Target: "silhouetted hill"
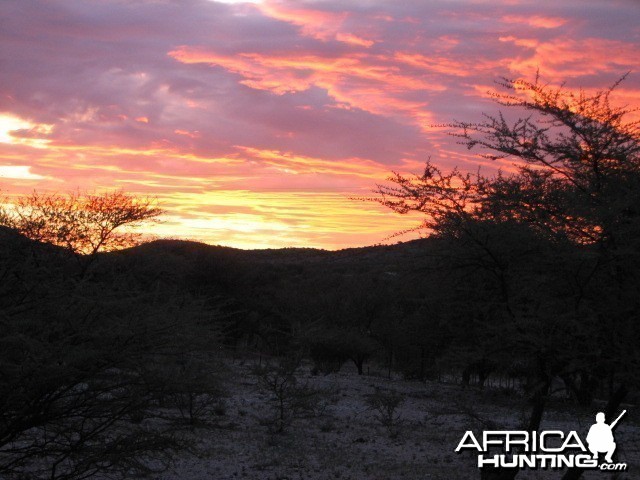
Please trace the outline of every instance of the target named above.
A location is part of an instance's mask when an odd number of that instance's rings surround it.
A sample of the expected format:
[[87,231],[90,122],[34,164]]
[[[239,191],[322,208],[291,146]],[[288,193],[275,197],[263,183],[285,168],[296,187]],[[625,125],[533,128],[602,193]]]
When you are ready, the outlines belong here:
[[380,245],[346,249],[334,251],[310,248],[253,249],[249,250],[220,246],[215,246],[197,242],[178,240],[158,240],[150,242],[128,249],[105,255],[123,256],[130,258],[137,258],[168,257],[179,258],[189,261],[205,257],[210,258],[233,260],[241,262],[256,262],[268,264],[297,264],[335,262],[359,262],[375,264],[379,267],[393,265],[400,262],[414,259],[424,253],[429,243],[429,239],[420,239],[393,245]]
[[[93,261],[90,271],[94,276],[109,277],[128,274],[137,276],[140,280],[157,278],[172,279],[178,282],[226,285],[242,283],[250,284],[267,275],[271,281],[304,275],[308,278],[332,274],[352,275],[356,274],[377,275],[390,275],[407,274],[420,268],[429,249],[430,239],[421,239],[393,245],[381,245],[332,251],[310,248],[291,248],[246,250],[181,240],[157,240],[124,250],[99,254]],[[0,254],[8,255],[35,254],[43,261],[50,257],[52,261],[77,264],[81,263],[63,248],[31,240],[8,228],[0,227]]]
[[371,278],[384,278],[413,276],[428,259],[429,240],[423,239],[394,245],[374,246],[331,251],[308,248],[296,248],[245,250],[227,247],[215,246],[190,241],[170,240],[158,240],[118,252],[102,254],[95,271],[105,272],[114,269],[122,274],[134,275],[142,281],[152,279],[178,282],[181,287],[225,295],[240,296],[255,295],[255,290],[263,291],[290,287],[292,283],[311,282],[321,285],[330,278],[345,277],[361,276]]
[[[393,245],[356,248],[334,251],[306,248],[247,250],[209,245],[190,241],[158,240],[117,252],[102,253],[92,258],[76,257],[63,249],[29,240],[7,229],[0,229],[0,258],[15,259],[20,266],[22,278],[37,277],[38,288],[44,291],[63,280],[74,290],[91,291],[105,299],[115,299],[135,295],[153,304],[156,298],[171,298],[181,305],[201,305],[205,310],[218,311],[217,321],[224,326],[229,344],[249,335],[264,336],[263,341],[274,346],[283,340],[272,339],[293,326],[301,318],[323,318],[353,315],[352,311],[363,312],[373,319],[394,304],[405,310],[419,308],[412,298],[419,298],[425,287],[421,278],[423,269],[430,261],[429,252],[431,240],[419,240]],[[31,258],[28,265],[20,263],[20,258]]]
[[41,266],[52,271],[64,272],[66,275],[74,268],[78,266],[77,260],[74,260],[65,249],[57,246],[32,240],[7,227],[0,226],[0,259],[5,271],[10,271],[17,265],[25,266],[24,259],[28,259],[28,262],[36,266]]
[[53,245],[39,242],[30,239],[22,235],[13,229],[0,225],[0,252],[5,251],[10,248],[16,248],[20,249],[27,248],[33,248],[52,253],[61,251],[62,249]]

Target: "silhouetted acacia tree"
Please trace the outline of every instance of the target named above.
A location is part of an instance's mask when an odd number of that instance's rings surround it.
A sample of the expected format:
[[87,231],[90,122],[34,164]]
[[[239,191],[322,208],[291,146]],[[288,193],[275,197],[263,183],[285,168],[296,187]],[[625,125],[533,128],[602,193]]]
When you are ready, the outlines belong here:
[[133,227],[156,219],[162,212],[153,199],[128,194],[121,191],[114,191],[101,194],[88,194],[72,193],[64,195],[35,192],[18,198],[14,203],[12,208],[4,208],[0,214],[0,224],[14,229],[23,235],[31,239],[60,246],[75,254],[92,255],[100,251],[111,251],[133,246],[138,243],[139,235],[131,231],[123,231],[123,227]]
[[[609,388],[608,412],[613,412],[638,380],[639,360],[637,353],[640,281],[640,131],[638,122],[625,120],[631,109],[614,106],[609,98],[622,79],[608,89],[594,93],[574,92],[541,84],[538,78],[533,82],[505,80],[500,83],[508,93],[493,95],[499,104],[528,114],[512,122],[501,113],[477,123],[455,122],[448,127],[464,146],[483,149],[483,157],[493,160],[513,160],[515,173],[494,175],[468,174],[455,169],[446,174],[429,161],[422,175],[409,177],[397,173],[389,179],[393,184],[378,186],[379,202],[397,212],[419,211],[426,215],[422,227],[441,242],[442,267],[454,280],[449,298],[451,318],[460,350],[471,354],[470,360],[508,358],[525,368],[533,409],[526,429],[537,430],[542,417],[552,377],[560,375],[583,403],[589,403],[599,386],[606,382]],[[484,470],[484,478],[514,478],[517,472],[495,472]],[[580,471],[569,471],[565,478],[578,478]]]
[[254,373],[257,377],[259,389],[268,394],[268,402],[271,412],[263,421],[273,433],[283,433],[294,419],[307,415],[311,416],[315,415],[317,410],[323,410],[322,402],[323,392],[301,382],[298,377],[302,356],[300,352],[290,352],[289,354],[278,359],[256,367]]

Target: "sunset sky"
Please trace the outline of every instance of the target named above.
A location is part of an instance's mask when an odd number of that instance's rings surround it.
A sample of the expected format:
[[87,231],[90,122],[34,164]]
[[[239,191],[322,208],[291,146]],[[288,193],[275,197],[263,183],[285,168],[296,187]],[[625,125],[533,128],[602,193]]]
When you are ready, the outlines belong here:
[[418,217],[404,218],[373,204],[350,199],[366,195],[393,170],[418,173],[428,156],[440,166],[476,170],[481,160],[434,125],[455,120],[478,120],[482,112],[495,112],[499,107],[486,97],[500,77],[533,79],[537,68],[546,82],[590,89],[606,88],[627,71],[632,73],[617,91],[620,102],[640,106],[640,1],[616,1],[527,1],[329,0],[325,1],[255,0],[251,2],[194,0],[1,0],[0,11],[0,190],[10,197],[24,192],[122,189],[126,192],[156,196],[167,212],[153,234],[246,248],[303,246],[333,249],[379,243],[392,233],[416,225]]

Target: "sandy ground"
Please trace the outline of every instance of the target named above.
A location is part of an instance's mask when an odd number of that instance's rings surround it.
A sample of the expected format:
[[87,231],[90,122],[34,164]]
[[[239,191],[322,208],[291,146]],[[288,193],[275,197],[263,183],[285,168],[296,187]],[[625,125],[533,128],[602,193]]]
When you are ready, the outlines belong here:
[[[190,428],[187,432],[198,444],[198,454],[180,457],[169,471],[157,476],[157,480],[245,479],[252,480],[397,480],[439,480],[480,479],[475,455],[470,452],[458,454],[454,452],[465,430],[516,428],[526,407],[518,396],[493,389],[482,390],[438,383],[413,382],[385,378],[382,374],[359,376],[349,364],[336,374],[313,376],[306,365],[302,367],[297,381],[324,391],[321,411],[294,419],[283,433],[271,433],[268,424],[272,414],[269,393],[260,390],[257,378],[252,372],[253,364],[230,364],[231,374],[222,408],[202,425]],[[628,471],[617,479],[640,479],[640,429],[635,415],[629,414],[616,430],[619,460],[629,463]],[[545,413],[543,428],[566,431],[575,430],[584,438],[595,413],[584,412],[576,414],[576,407],[568,403],[555,405]],[[367,400],[375,391],[400,393],[404,400],[397,410],[399,425],[392,433],[378,421]],[[563,471],[530,470],[520,472],[518,479],[560,479]],[[590,471],[582,477],[588,480],[615,478],[599,471]]]

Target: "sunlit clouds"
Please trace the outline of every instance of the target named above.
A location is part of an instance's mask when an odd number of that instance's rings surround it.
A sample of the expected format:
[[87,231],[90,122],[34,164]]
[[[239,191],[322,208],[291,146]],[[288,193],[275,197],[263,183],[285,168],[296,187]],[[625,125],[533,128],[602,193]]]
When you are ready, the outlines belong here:
[[10,114],[0,114],[0,143],[11,144],[19,144],[28,145],[34,147],[45,147],[47,143],[47,136],[52,132],[52,125],[39,124],[35,124]]
[[150,234],[249,248],[303,246],[334,248],[375,244],[418,223],[416,218],[402,218],[374,204],[352,200],[366,195],[392,171],[417,172],[428,157],[445,168],[457,165],[464,170],[510,168],[485,161],[455,143],[439,125],[455,120],[473,121],[498,108],[487,93],[501,77],[532,79],[538,71],[546,82],[589,89],[605,88],[629,70],[631,74],[620,87],[619,102],[640,106],[640,72],[636,72],[640,55],[640,6],[633,2],[569,2],[383,1],[203,0],[157,1],[5,0],[0,7],[0,60],[0,190],[9,197],[35,189],[53,191],[120,189],[157,197],[168,213]]
[[27,180],[40,180],[46,178],[31,172],[31,167],[28,166],[12,165],[10,166],[0,166],[0,179]]

